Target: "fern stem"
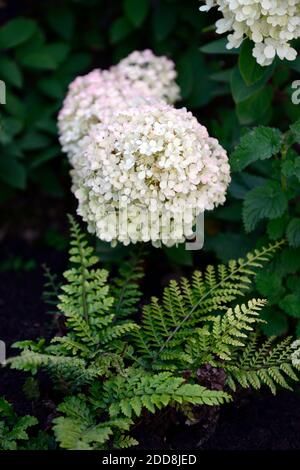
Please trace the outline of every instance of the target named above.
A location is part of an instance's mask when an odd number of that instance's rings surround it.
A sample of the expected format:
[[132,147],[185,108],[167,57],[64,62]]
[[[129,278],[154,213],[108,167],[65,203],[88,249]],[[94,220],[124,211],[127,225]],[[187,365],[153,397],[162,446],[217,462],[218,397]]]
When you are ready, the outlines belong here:
[[[239,272],[241,269],[246,268],[249,264],[254,262],[258,259],[261,258],[262,254],[267,254],[270,252],[274,251],[274,245],[267,248],[263,253],[259,252],[257,255],[250,259],[247,259],[244,263],[240,264],[237,268],[226,277],[216,284],[215,286],[205,293],[191,309],[179,324],[175,328],[155,355],[153,361],[155,361],[160,354],[161,354],[168,344],[182,327],[190,318],[199,306],[206,298],[210,297],[213,292],[217,289],[222,286],[222,284],[231,278],[234,274]],[[280,241],[277,246],[281,246],[285,241]]]
[[116,312],[116,316],[118,317],[122,308],[123,301],[125,296],[126,290],[131,281],[132,277],[133,276],[135,272],[135,268],[138,264],[141,259],[141,256],[142,250],[139,250],[141,251],[133,255],[132,260],[132,264],[130,268],[130,271],[126,277],[126,281],[122,284],[122,289],[119,296],[118,301],[115,308]]
[[80,258],[80,268],[82,280],[81,285],[81,295],[82,299],[83,315],[85,320],[89,325],[89,312],[87,298],[87,294],[85,285],[86,279],[84,261],[84,256],[82,251],[82,247],[79,239],[77,236],[77,240]]

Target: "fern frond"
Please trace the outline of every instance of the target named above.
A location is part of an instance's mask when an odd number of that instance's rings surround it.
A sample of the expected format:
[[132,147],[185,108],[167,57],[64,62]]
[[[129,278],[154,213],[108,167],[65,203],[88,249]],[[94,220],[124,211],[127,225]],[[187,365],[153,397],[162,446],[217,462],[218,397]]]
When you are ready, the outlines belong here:
[[44,271],[44,276],[45,280],[44,284],[43,299],[45,304],[49,306],[48,314],[54,315],[58,315],[60,313],[57,308],[58,302],[59,291],[61,286],[57,279],[57,275],[52,273],[49,267],[45,263],[42,267]]
[[101,398],[102,407],[105,408],[108,406],[110,417],[124,416],[131,419],[135,416],[140,416],[143,409],[153,413],[158,409],[177,403],[181,404],[188,403],[198,405],[204,404],[209,405],[218,405],[230,400],[230,396],[224,392],[209,390],[197,384],[192,384],[186,383],[182,377],[177,377],[168,372],[163,372],[156,374],[147,374],[143,369],[128,369],[126,376],[119,376],[113,380],[106,381],[103,385],[103,390]]
[[292,344],[293,340],[290,336],[281,341],[277,341],[274,337],[262,343],[258,348],[258,336],[254,333],[248,340],[247,346],[243,352],[237,350],[235,357],[232,362],[224,364],[224,368],[227,373],[229,386],[235,391],[237,383],[245,388],[252,387],[259,390],[263,385],[267,385],[274,395],[278,386],[291,390],[288,381],[298,381],[297,368],[292,365],[291,357],[293,351]]
[[16,414],[11,404],[3,398],[0,398],[0,450],[17,450],[18,446],[20,445],[20,441],[27,441],[29,437],[27,432],[29,428],[37,424],[39,422],[35,417],[28,415],[20,417]]
[[53,429],[57,440],[60,444],[62,448],[72,450],[94,450],[105,449],[105,445],[109,440],[113,434],[115,429],[124,431],[129,429],[132,422],[127,419],[118,419],[101,422],[97,422],[93,412],[85,401],[83,397],[68,397],[57,409],[65,415],[54,419],[54,424]]
[[85,361],[79,358],[64,356],[58,356],[51,354],[43,354],[28,350],[24,350],[20,355],[9,359],[8,362],[13,369],[19,370],[28,371],[35,375],[40,368],[48,370],[49,374],[58,382],[62,381],[75,389],[91,382],[96,378],[104,375],[106,371],[104,367],[96,367],[92,365],[88,367]]
[[194,273],[191,283],[185,278],[179,283],[172,281],[164,291],[161,304],[156,298],[152,299],[150,304],[144,307],[141,327],[134,335],[134,342],[139,353],[147,360],[158,361],[165,350],[174,348],[179,344],[186,342],[193,329],[203,322],[211,314],[222,311],[227,310],[229,304],[238,297],[244,294],[251,285],[251,279],[256,273],[257,268],[261,266],[282,246],[283,242],[278,242],[248,254],[245,259],[240,259],[236,261],[230,261],[227,266],[221,265],[216,268],[209,266],[204,274],[198,272]]
[[223,360],[231,360],[231,347],[242,347],[245,345],[243,341],[248,339],[249,332],[253,331],[253,325],[259,321],[259,311],[267,304],[266,300],[260,299],[253,299],[248,301],[248,304],[237,305],[235,308],[229,308],[225,314],[217,316],[211,317],[207,319],[213,323],[211,338],[210,349],[211,353]]
[[131,258],[127,261],[123,262],[119,270],[118,276],[113,281],[111,291],[115,300],[114,305],[114,311],[117,319],[122,318],[127,318],[127,319],[137,313],[138,305],[141,299],[142,295],[140,288],[140,283],[144,275],[144,273],[142,265],[144,253],[143,251],[137,251],[132,254]]

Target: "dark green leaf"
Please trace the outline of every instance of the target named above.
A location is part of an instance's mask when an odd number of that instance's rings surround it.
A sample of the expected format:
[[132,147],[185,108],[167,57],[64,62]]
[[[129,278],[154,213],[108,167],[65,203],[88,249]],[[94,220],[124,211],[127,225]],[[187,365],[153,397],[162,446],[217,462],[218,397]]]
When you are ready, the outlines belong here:
[[[56,73],[60,77],[65,80],[70,81],[74,76],[74,75],[82,73],[86,71],[89,67],[92,59],[91,54],[82,52],[83,53],[75,53],[68,57],[64,63],[60,65],[60,66]],[[71,78],[68,80],[68,74]]]
[[49,77],[51,78],[45,78],[41,79],[38,83],[39,88],[48,96],[52,98],[55,98],[62,99],[64,94],[65,89],[64,88],[60,80],[57,79],[53,77]]
[[142,25],[146,17],[149,10],[150,5],[149,0],[123,0],[123,5],[124,11],[127,17],[131,22],[134,26],[138,27]]
[[298,249],[291,248],[287,248],[282,251],[280,258],[280,269],[283,275],[296,273],[300,268],[300,250]]
[[244,202],[243,211],[243,219],[246,231],[249,232],[253,230],[259,221],[265,218],[274,219],[283,215],[287,208],[288,204],[286,196],[282,191],[280,184],[274,181],[268,183],[264,186],[252,189],[247,195]]
[[264,308],[261,314],[261,317],[266,323],[261,324],[261,329],[266,335],[270,337],[275,336],[279,336],[285,334],[288,330],[288,322],[286,317],[283,312],[278,310],[273,307],[268,308]]
[[22,86],[23,80],[22,72],[16,62],[15,62],[6,56],[3,55],[0,59],[0,75],[2,79],[9,84],[19,88]]
[[280,239],[284,236],[286,228],[287,220],[287,216],[285,213],[285,215],[279,218],[271,220],[268,221],[267,227],[267,231],[268,235],[271,240],[276,240]]
[[300,298],[298,295],[294,294],[287,294],[282,300],[279,304],[280,308],[287,314],[295,318],[300,318]]
[[242,137],[240,143],[236,148],[230,159],[231,165],[233,171],[240,171],[254,161],[268,159],[280,152],[281,146],[281,133],[278,129],[260,126],[254,129]]
[[295,247],[295,248],[300,246],[300,218],[295,218],[291,219],[287,227],[286,231],[286,235],[290,246]]
[[185,244],[180,244],[177,248],[176,246],[169,248],[164,248],[164,250],[169,260],[173,263],[179,265],[192,266],[193,264],[193,260],[191,252],[185,249]]
[[264,269],[258,273],[256,277],[256,286],[258,291],[260,295],[267,299],[270,305],[275,304],[282,298],[285,292],[285,288],[282,285],[282,279],[280,275],[276,272],[271,272]]
[[24,42],[34,34],[37,24],[32,20],[27,18],[20,17],[13,19],[0,28],[0,48],[6,49],[14,47]]
[[22,130],[23,126],[22,122],[20,120],[13,117],[6,117],[0,120],[0,142],[5,145],[6,145],[12,141],[13,137],[19,133]]
[[26,112],[24,104],[20,99],[20,98],[13,94],[8,91],[6,93],[6,105],[5,107],[8,112],[9,113],[13,116],[20,119],[21,120],[23,120],[26,114]]
[[290,128],[295,139],[295,141],[300,143],[300,119],[295,122],[295,123],[290,126]]
[[245,39],[241,47],[241,51],[239,57],[239,66],[240,72],[247,86],[251,86],[261,80],[268,72],[268,68],[260,66],[255,59],[252,54],[253,44],[249,39]]
[[170,33],[176,25],[177,16],[175,8],[170,8],[167,4],[160,2],[154,11],[153,18],[153,30],[154,36],[157,41],[162,41],[167,38]]
[[22,163],[14,158],[3,155],[0,158],[0,178],[14,188],[19,189],[25,189],[26,185],[26,172],[25,168]]
[[47,162],[60,155],[60,149],[58,146],[54,146],[45,150],[36,156],[35,157],[31,158],[30,165],[29,163],[30,168],[36,168]]
[[245,172],[234,173],[231,182],[229,189],[229,193],[236,199],[243,200],[246,196],[248,194],[249,190],[259,186],[263,186],[266,183],[267,179],[260,176],[253,175],[249,173]]
[[55,69],[57,65],[51,54],[45,49],[43,49],[38,52],[33,52],[26,55],[21,59],[21,63],[28,68],[45,70],[51,70]]
[[237,104],[246,100],[254,94],[263,87],[263,83],[259,82],[251,86],[247,86],[244,81],[238,68],[237,67],[232,70],[231,74],[231,78],[230,82],[232,95],[234,100]]
[[133,30],[133,27],[126,17],[120,17],[113,23],[109,31],[110,41],[113,45],[119,42],[131,34]]
[[46,46],[45,45],[44,51],[51,56],[54,62],[58,65],[65,61],[70,49],[69,45],[65,43],[53,43]]
[[239,49],[227,49],[226,45],[228,41],[227,40],[226,38],[222,38],[213,41],[205,45],[200,48],[201,52],[209,54],[226,54],[235,55],[239,54]]
[[20,142],[21,148],[24,150],[38,150],[44,148],[48,146],[50,142],[50,139],[46,136],[40,133],[28,132]]
[[241,123],[247,125],[256,122],[260,121],[267,113],[271,105],[273,97],[273,89],[269,84],[252,95],[246,100],[238,103],[237,107],[237,111],[239,119]]
[[57,4],[49,6],[46,12],[46,17],[48,22],[54,31],[58,33],[65,40],[69,41],[73,35],[75,27],[75,19],[74,14],[71,8],[61,2],[61,6]]

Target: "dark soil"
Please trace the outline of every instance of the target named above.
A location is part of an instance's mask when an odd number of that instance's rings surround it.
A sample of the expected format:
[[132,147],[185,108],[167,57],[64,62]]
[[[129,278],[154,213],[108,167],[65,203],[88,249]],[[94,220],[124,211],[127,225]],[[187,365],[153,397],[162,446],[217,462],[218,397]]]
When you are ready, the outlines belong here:
[[[12,240],[8,243],[3,243],[0,255],[0,263],[15,256],[21,256],[24,261],[34,260],[36,265],[33,270],[27,271],[22,268],[15,271],[0,271],[0,339],[6,343],[8,357],[17,353],[11,346],[14,342],[26,339],[35,339],[41,337],[48,337],[51,333],[52,318],[47,312],[47,307],[42,298],[44,283],[44,271],[41,265],[46,264],[52,272],[62,273],[66,264],[66,254],[44,246],[36,246],[32,247],[22,240]],[[0,395],[14,403],[16,411],[20,413],[32,412],[31,406],[25,398],[22,388],[27,375],[3,367],[0,371]]]
[[[145,421],[137,431],[141,449],[166,449],[245,450],[300,450],[300,397],[299,393],[281,392],[275,398],[266,391],[262,394],[247,394],[237,399],[235,403],[226,406],[220,410],[208,408],[203,410],[199,424],[187,426],[176,417],[162,415],[155,421]],[[30,271],[0,271],[0,338],[8,344],[8,356],[14,352],[9,347],[15,341],[51,335],[51,319],[42,298],[44,280],[41,264],[46,263],[53,272],[61,273],[66,265],[66,255],[43,245],[31,247],[23,241],[2,244],[0,260],[5,259],[12,253],[21,253],[25,259],[35,258],[37,268]],[[17,411],[21,413],[32,413],[32,404],[25,398],[22,389],[26,375],[5,368],[0,370],[0,396],[3,395],[15,405]],[[164,427],[166,422],[170,422],[171,426]],[[50,414],[51,410],[45,412]]]

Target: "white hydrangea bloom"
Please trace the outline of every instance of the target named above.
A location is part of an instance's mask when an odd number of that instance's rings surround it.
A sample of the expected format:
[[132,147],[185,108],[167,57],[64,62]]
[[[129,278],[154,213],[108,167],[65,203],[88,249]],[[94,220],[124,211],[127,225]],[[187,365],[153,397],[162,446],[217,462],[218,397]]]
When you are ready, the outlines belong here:
[[205,210],[213,209],[216,205],[224,203],[226,190],[230,180],[230,170],[226,152],[215,139],[209,137],[206,128],[199,124],[192,114],[185,109],[176,109],[162,102],[154,101],[137,108],[133,107],[116,111],[110,124],[97,124],[91,127],[90,131],[83,141],[84,154],[77,153],[73,159],[73,191],[79,202],[78,212],[88,224],[88,229],[96,234],[102,240],[114,243],[119,241],[125,244],[151,241],[155,247],[162,243],[168,246],[183,242],[186,236],[190,236],[197,215]]
[[177,73],[176,72],[174,62],[164,56],[155,56],[151,50],[145,50],[143,51],[134,51],[126,58],[120,61],[119,64],[111,69],[115,71],[117,76],[122,79],[126,79],[135,86],[146,85],[154,98],[165,100],[168,103],[173,104],[180,99],[180,90],[176,82]]
[[200,7],[200,11],[208,11],[213,7],[217,6],[224,17],[216,22],[217,33],[222,34],[226,32],[233,32],[228,37],[227,48],[238,48],[246,37],[250,38],[255,44],[253,51],[253,55],[258,63],[263,66],[271,65],[276,55],[282,60],[286,59],[291,61],[295,60],[297,56],[297,52],[290,44],[291,41],[300,37],[300,0],[294,0],[200,0],[205,1],[205,5]]
[[292,354],[292,364],[295,366],[300,366],[300,340],[298,339],[292,343],[292,347],[295,351]]
[[96,69],[84,76],[77,77],[71,84],[58,118],[60,141],[63,151],[67,153],[71,159],[73,154],[77,152],[82,143],[82,139],[92,124],[109,121],[114,110],[119,109],[135,102],[139,105],[139,98],[153,97],[166,100],[171,103],[179,98],[179,89],[175,81],[176,75],[174,63],[166,57],[157,57],[150,50],[135,52],[108,71]]

